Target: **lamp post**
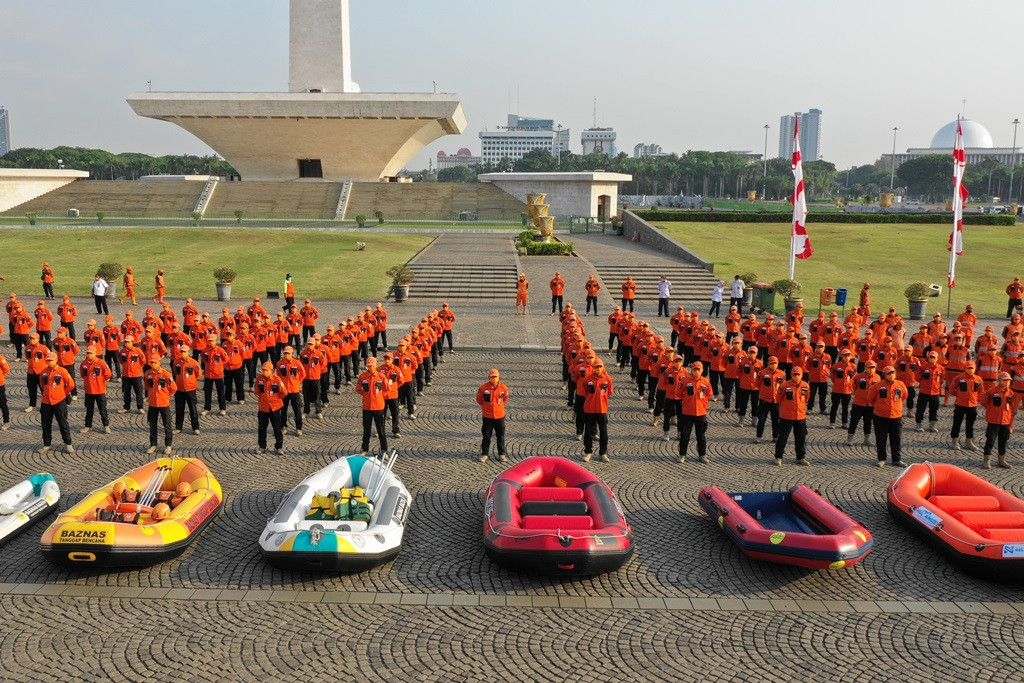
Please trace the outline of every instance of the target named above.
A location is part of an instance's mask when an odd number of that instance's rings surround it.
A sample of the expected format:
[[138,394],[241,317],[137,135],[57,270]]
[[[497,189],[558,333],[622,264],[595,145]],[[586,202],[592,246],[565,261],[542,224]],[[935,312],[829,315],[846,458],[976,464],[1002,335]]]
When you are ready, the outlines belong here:
[[767,163],[767,145],[768,131],[770,127],[767,123],[763,127],[765,132],[764,137],[763,167],[763,177],[762,196],[762,200],[766,200],[766,185]]
[[1011,122],[1014,127],[1013,143],[1011,151],[1011,170],[1009,178],[1009,203],[1013,204],[1013,182],[1014,168],[1016,161],[1016,143],[1017,127],[1020,123],[1019,119],[1016,118]]
[[558,132],[555,139],[556,157],[556,164],[557,168],[560,168],[561,139],[560,135],[562,124],[558,124],[557,127]]
[[893,142],[891,160],[891,166],[890,189],[892,191],[894,187],[895,159],[896,137],[898,127],[893,127]]

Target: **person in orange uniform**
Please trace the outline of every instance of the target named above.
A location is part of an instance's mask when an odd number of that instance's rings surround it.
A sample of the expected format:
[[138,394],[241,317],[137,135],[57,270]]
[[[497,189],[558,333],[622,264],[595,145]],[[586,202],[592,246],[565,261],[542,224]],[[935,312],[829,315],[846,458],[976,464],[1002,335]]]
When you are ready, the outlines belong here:
[[158,270],[154,280],[156,293],[152,300],[156,303],[163,304],[164,302],[165,285],[164,274],[164,270]]
[[741,348],[742,338],[738,335],[732,338],[731,347],[723,349],[724,353],[725,369],[723,374],[722,391],[724,399],[722,412],[728,413],[731,409],[733,395],[736,395],[738,404],[738,395],[740,364],[746,354]]
[[968,344],[969,346],[974,334],[974,328],[977,324],[978,318],[974,312],[974,308],[972,304],[968,304],[963,312],[958,316],[957,321],[961,323]]
[[526,315],[528,299],[528,291],[529,283],[524,273],[520,273],[516,285],[516,314],[520,315],[520,306],[523,315]]
[[559,314],[563,311],[563,298],[565,285],[565,281],[562,277],[560,272],[556,272],[554,277],[550,280],[549,285],[551,293],[551,306],[552,304],[551,316],[555,315],[556,305]]
[[[54,352],[58,353],[58,364],[70,373],[73,377],[75,373],[76,357],[80,349],[76,341],[67,336],[67,331],[65,327],[60,327],[56,338],[54,339],[52,347]],[[77,386],[72,388],[70,400],[77,401]]]
[[482,408],[482,436],[480,462],[486,462],[489,456],[491,439],[493,433],[496,443],[498,458],[499,462],[507,462],[505,438],[505,406],[509,399],[509,389],[500,379],[500,372],[496,369],[490,369],[488,376],[488,381],[479,387],[476,397],[476,401]]
[[848,423],[850,402],[853,394],[853,379],[856,374],[856,365],[852,358],[852,350],[844,348],[839,353],[839,360],[830,366],[829,375],[831,383],[831,400],[829,429],[835,429],[837,414],[841,406],[841,426],[845,431]]
[[125,274],[123,276],[122,281],[124,293],[119,299],[119,303],[123,304],[126,298],[131,300],[132,305],[137,305],[136,293],[135,289],[137,285],[133,272],[133,266],[127,266]]
[[593,273],[590,273],[587,282],[585,283],[586,299],[586,307],[585,316],[589,315],[591,308],[593,308],[594,316],[598,315],[597,304],[598,296],[601,286]]
[[[389,350],[387,338],[387,325],[388,313],[384,310],[382,302],[377,302],[375,309],[372,314],[375,321],[375,348],[379,347],[385,351]],[[454,323],[454,314],[452,314],[453,318]]]
[[120,326],[116,325],[112,316],[108,315],[105,320],[105,325],[102,331],[105,343],[103,356],[104,360],[116,375],[115,379],[120,380],[122,375],[122,369],[120,365],[118,356],[121,344],[124,338]]
[[372,426],[376,429],[382,453],[386,453],[388,447],[384,421],[385,396],[387,392],[387,379],[385,375],[378,371],[376,358],[370,356],[366,361],[366,369],[356,380],[356,392],[362,396],[362,421],[363,429],[361,447],[361,451],[364,456],[368,454]]
[[405,406],[407,419],[415,421],[417,418],[415,414],[416,387],[414,379],[419,361],[418,356],[410,349],[407,341],[403,338],[397,345],[397,352],[394,359],[395,364],[401,369],[402,379],[399,388],[398,398],[400,406]]
[[159,333],[162,341],[167,344],[169,335],[172,333],[173,326],[177,321],[177,316],[171,308],[170,302],[165,301],[162,306],[162,309],[157,316],[160,321]]
[[715,395],[711,383],[703,374],[703,362],[695,361],[691,364],[689,375],[680,378],[678,394],[680,398],[679,427],[679,463],[685,463],[691,432],[695,432],[697,452],[700,462],[708,464],[706,435],[707,429],[707,414],[708,402]]
[[89,345],[86,350],[86,357],[79,367],[79,371],[85,395],[85,425],[79,433],[89,433],[92,428],[94,412],[98,411],[105,433],[111,433],[108,415],[106,395],[107,383],[112,377],[112,371],[105,361],[98,357],[97,347]]
[[83,332],[83,342],[87,349],[90,346],[96,346],[98,356],[102,357],[106,341],[102,332],[96,328],[96,319],[89,319],[87,322],[87,327]]
[[971,451],[978,450],[973,441],[977,409],[979,398],[984,393],[984,382],[975,374],[976,364],[971,360],[966,366],[963,372],[950,382],[946,395],[947,399],[952,394],[955,398],[953,421],[950,436],[952,450],[961,450],[959,439],[961,425],[966,421],[965,440],[963,447]]
[[882,368],[882,380],[873,384],[868,391],[868,403],[872,408],[878,463],[878,467],[884,467],[887,455],[887,447],[890,454],[892,466],[905,467],[901,457],[902,427],[902,419],[905,401],[907,397],[907,386],[897,378],[897,370],[892,364]]
[[773,440],[777,439],[779,414],[778,392],[779,388],[786,380],[785,372],[778,368],[779,362],[776,356],[769,356],[767,365],[761,373],[759,383],[759,397],[756,433],[754,442],[759,443],[763,437],[765,424],[770,417],[770,423]]
[[41,411],[43,446],[38,452],[42,454],[51,451],[53,421],[56,420],[67,454],[74,454],[75,450],[72,444],[67,411],[67,396],[75,385],[74,378],[63,368],[58,366],[57,353],[49,352],[45,357],[45,365],[37,376],[41,392]]
[[225,366],[228,360],[228,355],[224,348],[219,345],[215,334],[210,334],[205,347],[201,353],[204,372],[204,408],[200,415],[205,416],[210,414],[212,407],[212,391],[216,388],[220,416],[226,415],[225,383]]
[[39,379],[41,374],[46,368],[49,349],[39,343],[39,336],[36,332],[29,335],[29,342],[25,349],[25,356],[27,364],[27,372],[26,377],[29,396],[29,405],[24,412],[32,412],[36,406],[39,387]]
[[27,314],[23,306],[19,301],[10,311],[10,324],[11,340],[15,347],[16,355],[15,362],[20,362],[23,357],[23,349],[29,342],[31,329],[34,324],[31,318]]
[[252,390],[258,401],[258,453],[264,453],[267,447],[267,439],[268,425],[272,427],[275,444],[275,451],[277,455],[284,455],[283,439],[282,416],[284,405],[284,398],[286,394],[285,381],[279,376],[274,373],[274,364],[266,361],[261,368],[261,372],[255,380]]
[[986,389],[995,386],[998,382],[998,376],[1002,369],[1002,361],[995,346],[989,346],[981,351],[978,356],[977,363],[977,374],[985,384]]
[[125,317],[120,326],[123,339],[131,336],[136,340],[140,339],[143,334],[143,327],[134,316],[132,309],[125,312]]
[[1015,310],[1022,307],[1022,301],[1024,301],[1024,284],[1021,283],[1021,278],[1018,276],[1008,285],[1005,291],[1008,297],[1008,306],[1006,316],[1008,320]]
[[234,399],[240,405],[244,405],[246,396],[243,392],[244,374],[244,356],[242,343],[237,340],[235,332],[229,331],[226,338],[221,346],[227,356],[224,368],[225,400],[229,402]]
[[10,371],[10,367],[9,363],[4,355],[0,353],[0,417],[2,417],[2,424],[0,424],[0,431],[6,431],[10,429],[10,415],[8,402],[6,396],[6,378]]
[[794,436],[796,463],[805,466],[810,464],[806,458],[807,408],[811,395],[810,388],[807,382],[803,381],[803,367],[792,367],[791,378],[778,386],[775,397],[779,407],[779,419],[778,436],[775,442],[775,466],[783,465],[783,457],[790,433]]
[[175,399],[175,433],[181,433],[184,422],[185,407],[188,407],[191,426],[195,435],[200,435],[200,429],[197,394],[199,378],[202,372],[199,362],[192,357],[192,351],[189,346],[182,347],[176,358],[173,359],[171,367],[176,386]]
[[288,408],[291,407],[294,415],[297,436],[302,436],[303,416],[300,402],[305,376],[305,370],[302,363],[293,357],[294,351],[291,346],[285,346],[282,352],[282,358],[277,362],[276,373],[284,382],[285,395],[283,397],[284,404],[281,411],[282,432],[286,432],[288,427]]
[[925,431],[923,424],[924,414],[927,407],[929,413],[929,426],[928,431],[933,433],[937,432],[939,400],[943,392],[942,386],[946,376],[945,368],[939,361],[939,353],[931,349],[926,355],[926,360],[918,366],[916,375],[919,391],[917,398],[917,406],[915,415],[916,431],[921,432]]
[[826,397],[832,361],[831,356],[827,353],[825,339],[821,339],[816,342],[815,348],[804,365],[811,393],[807,404],[813,409],[816,395],[818,398],[819,412],[822,416],[826,414]]
[[440,354],[443,358],[444,353],[443,344],[447,342],[449,352],[454,354],[453,343],[453,325],[456,319],[455,313],[451,310],[448,303],[444,302],[441,309],[438,313],[438,318],[443,322],[443,332],[441,338],[437,341],[439,348]]
[[48,347],[51,345],[52,339],[51,334],[53,321],[54,317],[51,311],[46,307],[45,300],[38,300],[37,310],[35,309],[34,314],[36,321],[35,325],[39,338],[40,343]]
[[385,421],[390,412],[392,427],[392,437],[399,440],[401,436],[399,421],[400,410],[399,401],[399,391],[404,379],[401,369],[394,363],[394,354],[387,351],[384,355],[384,361],[379,367],[380,372],[385,375],[386,380],[385,407]]
[[853,404],[846,445],[852,446],[858,423],[863,419],[864,425],[863,429],[864,437],[863,445],[868,446],[871,433],[873,409],[868,402],[871,386],[881,381],[881,377],[876,374],[877,362],[870,360],[865,363],[865,369],[853,377]]
[[313,306],[310,299],[306,299],[303,306],[299,311],[302,321],[302,343],[306,343],[307,340],[316,333],[316,321],[321,316],[315,306]]
[[613,395],[613,383],[610,375],[605,372],[604,363],[598,358],[584,379],[583,384],[585,427],[583,443],[584,449],[583,462],[589,462],[593,454],[593,442],[596,431],[599,437],[599,457],[602,462],[609,462],[607,421],[608,399]]
[[904,383],[907,389],[905,405],[909,416],[914,407],[916,395],[917,379],[917,372],[920,366],[920,361],[914,357],[910,346],[904,346],[901,353],[894,364],[896,371],[896,379]]
[[282,307],[282,310],[286,313],[290,311],[295,304],[295,288],[292,276],[289,272],[285,278],[284,285],[285,302]]
[[670,441],[670,427],[675,417],[678,429],[678,419],[680,412],[681,390],[681,383],[687,372],[681,356],[675,356],[668,359],[665,369],[661,374],[659,381],[662,387],[663,397],[659,403],[661,410],[657,406],[654,421],[656,425],[660,411],[664,411],[663,432],[663,441]]
[[750,426],[755,426],[759,403],[760,376],[763,371],[763,363],[759,357],[759,349],[755,344],[747,347],[745,357],[741,357],[738,361],[737,425],[742,426],[745,419],[748,402],[750,405]]
[[53,291],[54,273],[48,262],[44,262],[42,265],[41,278],[44,290],[44,296],[49,299],[54,299],[55,297]]
[[162,364],[163,355],[155,353],[148,358],[149,369],[144,376],[144,384],[146,389],[148,405],[149,443],[147,454],[156,453],[157,445],[158,421],[162,422],[164,431],[164,455],[171,454],[173,442],[173,431],[170,408],[170,400],[177,388],[172,375]]
[[869,293],[870,287],[869,283],[865,282],[859,296],[859,301],[860,315],[867,319],[871,315],[870,308],[870,295]]
[[254,297],[252,303],[245,311],[253,322],[256,318],[262,319],[267,315],[266,311],[260,302],[260,297]]
[[69,296],[64,296],[63,301],[57,308],[58,317],[62,326],[66,328],[70,338],[74,340],[76,337],[76,333],[74,323],[78,314],[77,308],[71,302]]
[[310,415],[311,408],[315,410],[317,419],[323,420],[322,405],[320,394],[321,376],[326,370],[325,358],[320,350],[316,348],[317,339],[311,338],[307,341],[307,345],[301,352],[299,358],[305,371],[305,376],[303,382],[303,411],[304,415]]
[[990,469],[993,446],[997,445],[998,463],[999,468],[1009,469],[1013,467],[1006,461],[1006,448],[1012,428],[1015,415],[1024,399],[1011,388],[1012,377],[1009,372],[1000,372],[997,385],[987,389],[982,397],[982,404],[986,409],[986,438],[983,449],[982,469]]
[[628,308],[629,312],[634,312],[634,305],[636,289],[636,285],[632,277],[628,275],[626,280],[621,286],[622,295],[621,302],[621,309],[624,313]]

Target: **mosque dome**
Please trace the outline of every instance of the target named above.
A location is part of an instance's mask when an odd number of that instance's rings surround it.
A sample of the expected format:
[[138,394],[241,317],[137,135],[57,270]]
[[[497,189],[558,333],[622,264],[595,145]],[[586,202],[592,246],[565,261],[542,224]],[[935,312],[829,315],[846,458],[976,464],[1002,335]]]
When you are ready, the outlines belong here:
[[[978,122],[966,119],[961,119],[964,143],[964,148],[994,148],[992,137],[988,130]],[[952,149],[955,141],[957,122],[952,121],[941,128],[932,139],[930,147],[934,149]]]

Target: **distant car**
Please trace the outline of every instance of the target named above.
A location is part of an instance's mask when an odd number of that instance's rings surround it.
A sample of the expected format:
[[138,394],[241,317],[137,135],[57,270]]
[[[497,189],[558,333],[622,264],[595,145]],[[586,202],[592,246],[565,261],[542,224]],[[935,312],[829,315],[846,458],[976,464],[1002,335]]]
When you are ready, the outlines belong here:
[[985,207],[985,212],[992,214],[1005,214],[1009,213],[1008,207],[1004,206],[999,206],[995,206]]

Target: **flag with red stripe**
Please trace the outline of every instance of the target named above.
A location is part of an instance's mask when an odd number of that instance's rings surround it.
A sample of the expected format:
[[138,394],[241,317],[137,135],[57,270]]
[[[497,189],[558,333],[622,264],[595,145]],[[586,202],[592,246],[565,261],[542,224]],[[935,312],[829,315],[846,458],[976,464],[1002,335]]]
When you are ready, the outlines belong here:
[[969,195],[967,188],[963,184],[963,179],[966,163],[966,157],[961,124],[958,119],[958,124],[953,153],[954,164],[953,187],[953,228],[949,240],[950,262],[948,274],[948,286],[952,288],[956,286],[955,279],[955,269],[957,257],[963,254],[963,205]]
[[793,206],[791,240],[791,254],[790,263],[791,279],[793,268],[793,258],[807,259],[813,254],[810,240],[805,227],[807,211],[799,137],[799,116],[794,123],[794,135],[792,161],[792,168],[795,184],[792,200]]

